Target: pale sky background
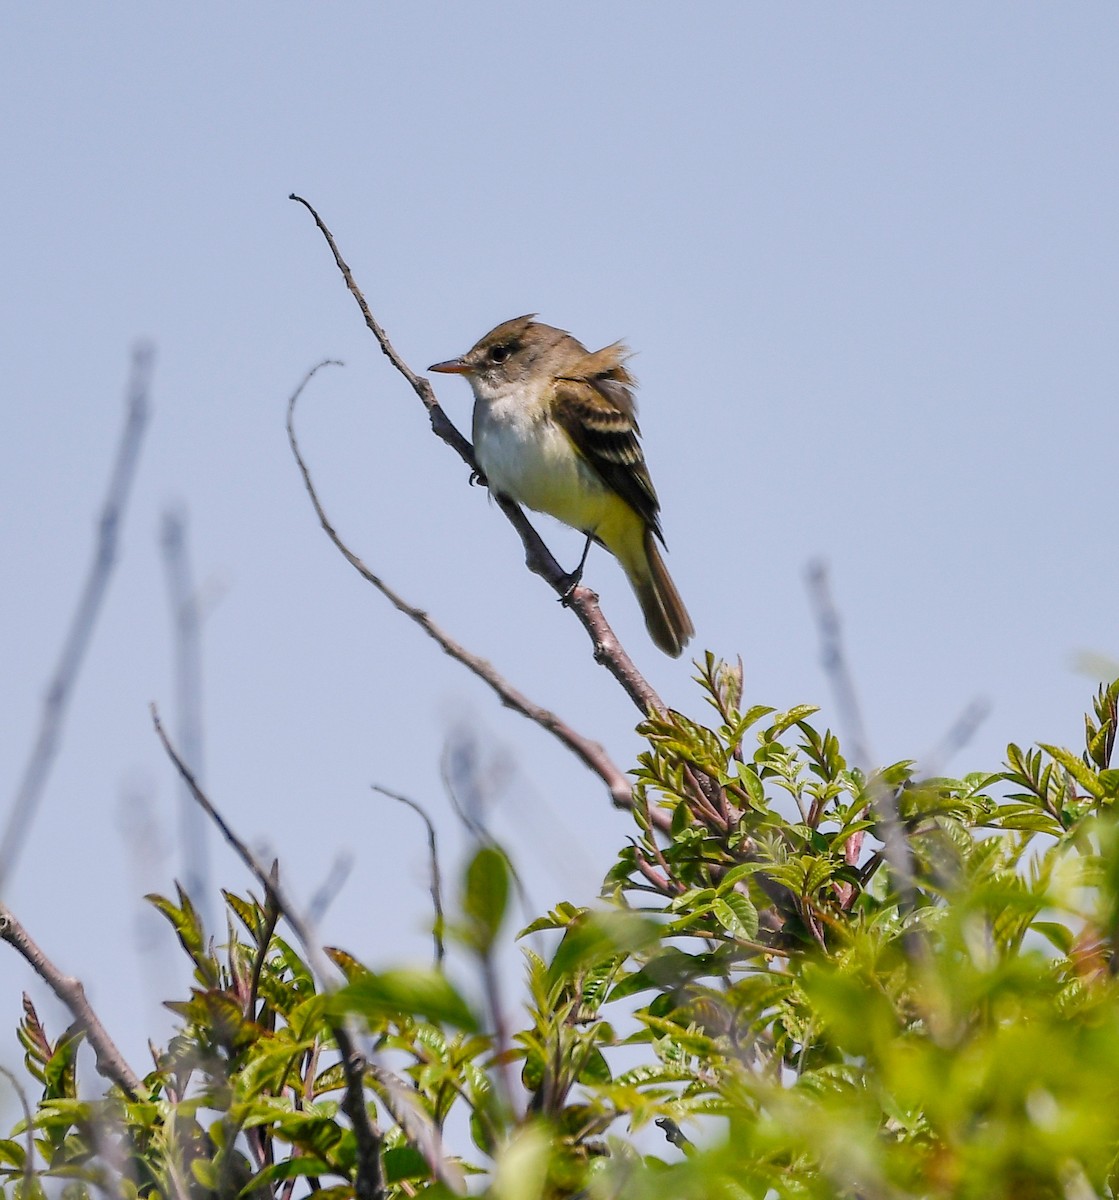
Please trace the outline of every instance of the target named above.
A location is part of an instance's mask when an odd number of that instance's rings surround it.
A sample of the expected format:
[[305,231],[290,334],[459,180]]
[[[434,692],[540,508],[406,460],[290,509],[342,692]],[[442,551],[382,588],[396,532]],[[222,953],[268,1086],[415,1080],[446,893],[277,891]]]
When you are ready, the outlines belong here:
[[[522,566],[520,544],[377,350],[295,190],[317,206],[398,348],[417,369],[460,352],[498,321],[531,310],[595,347],[624,336],[634,348],[647,456],[662,500],[671,569],[696,621],[695,651],[743,657],[750,702],[817,702],[835,720],[803,578],[810,558],[827,558],[874,752],[881,762],[925,754],[976,696],[993,712],[948,771],[998,769],[1007,740],[1079,743],[1094,681],[1073,670],[1081,649],[1118,658],[1114,532],[1119,176],[1119,7],[1113,4],[495,3],[21,6],[0,13],[3,416],[0,464],[2,794],[14,795],[84,572],[121,420],[130,346],[142,334],[157,343],[153,413],[116,571],[38,820],[5,900],[62,967],[78,975],[135,1067],[168,1025],[156,1002],[186,993],[189,972],[168,931],[152,944],[140,897],[181,874],[175,780],[150,728],[149,701],[173,717],[169,610],[157,533],[168,504],[188,511],[194,574],[220,593],[205,626],[206,786],[237,830],[280,854],[293,894],[308,898],[346,850],[356,862],[322,933],[375,965],[427,957],[425,844],[418,818],[369,792],[374,781],[422,801],[440,821],[450,875],[462,848],[438,772],[447,735],[467,727],[504,778],[491,823],[524,872],[535,907],[590,899],[630,828],[592,775],[447,658],[356,576],[319,531],[285,441],[285,401],[308,367],[327,356],[346,360],[305,394],[297,425],[325,505],[351,548],[470,647],[629,766],[639,749],[630,702],[592,658],[582,628]],[[599,551],[586,572],[616,630],[669,704],[704,719],[691,668],[653,649],[619,569]],[[14,1064],[23,964],[5,949],[0,985],[0,1061]],[[451,417],[468,427],[470,389],[453,377],[436,385]],[[214,842],[214,884],[245,891],[247,874]],[[576,561],[581,539],[541,518],[540,529],[565,564]],[[141,811],[160,836],[140,857]]]

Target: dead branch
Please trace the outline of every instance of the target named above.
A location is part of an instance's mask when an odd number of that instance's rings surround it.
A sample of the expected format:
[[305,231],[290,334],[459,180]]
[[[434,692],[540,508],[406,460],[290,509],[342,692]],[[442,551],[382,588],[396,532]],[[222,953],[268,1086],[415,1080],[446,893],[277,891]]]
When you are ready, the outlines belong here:
[[[197,777],[203,778],[201,613],[202,609],[192,576],[185,517],[181,511],[167,509],[162,518],[161,539],[172,619],[178,740]],[[184,890],[196,901],[204,926],[213,927],[206,820],[186,788],[181,783],[179,804]]]
[[627,778],[611,760],[602,745],[577,733],[556,714],[534,703],[516,689],[485,659],[468,651],[440,628],[425,611],[410,604],[392,587],[376,574],[343,542],[326,513],[316,491],[308,468],[300,450],[294,427],[295,406],[305,387],[322,366],[337,365],[333,360],[326,360],[309,371],[288,402],[287,429],[290,445],[314,509],[324,531],[346,560],[400,612],[414,622],[451,657],[461,663],[491,688],[503,705],[519,713],[549,732],[571,751],[606,784],[613,803],[618,808],[629,810],[633,806],[632,790]]
[[819,558],[809,563],[805,573],[820,640],[821,660],[835,699],[839,719],[844,728],[845,744],[850,747],[849,759],[861,770],[870,771],[872,758],[853,678],[844,654],[839,613],[832,596],[827,564]]
[[94,1050],[97,1070],[105,1078],[114,1083],[130,1098],[136,1100],[143,1092],[142,1082],[130,1068],[87,1000],[82,984],[77,978],[63,974],[34,941],[6,905],[0,903],[0,939],[8,943],[17,951],[69,1010]]
[[445,953],[444,935],[445,919],[442,897],[441,873],[437,849],[436,829],[430,817],[420,804],[409,798],[377,784],[372,784],[373,790],[410,808],[419,815],[425,824],[427,830],[429,853],[430,889],[434,913],[433,932],[434,958],[437,968],[444,961]]
[[[853,680],[843,652],[839,614],[832,598],[826,564],[820,559],[809,564],[807,578],[821,640],[822,661],[832,687],[841,721],[846,725],[846,741],[852,748],[850,757],[854,764],[869,775],[871,768],[871,756]],[[882,855],[892,874],[903,914],[912,910],[915,898],[915,877],[912,851],[899,812],[897,791],[871,776],[867,784],[871,810],[876,820],[875,834],[882,843]],[[848,864],[855,867],[861,854],[863,834],[857,831],[844,845],[844,854]],[[924,954],[924,943],[915,935],[907,934],[904,939],[907,951],[914,960]],[[822,943],[822,933],[811,920],[809,926]]]
[[[348,266],[342,257],[332,234],[311,204],[293,193],[289,198],[299,203],[309,211],[327,242],[348,289],[359,306],[366,324],[393,366],[407,381],[427,410],[434,433],[455,450],[474,474],[478,470],[471,444],[457,429],[438,403],[428,380],[412,371],[395,349],[372,313]],[[568,599],[568,605],[576,614],[593,641],[594,659],[611,672],[643,714],[664,709],[663,703],[623,649],[601,611],[596,593],[587,588],[578,586]],[[525,551],[526,567],[546,581],[561,598],[567,595],[570,581],[518,506],[507,498],[495,496],[496,501],[521,538]]]
[[0,846],[0,896],[4,891],[39,806],[49,772],[58,751],[65,716],[80,668],[87,652],[117,556],[119,534],[136,469],[142,437],[148,421],[150,384],[154,350],[149,344],[141,343],[134,348],[126,401],[126,416],[98,525],[94,555],[54,673],[47,688],[39,730],[7,820]]

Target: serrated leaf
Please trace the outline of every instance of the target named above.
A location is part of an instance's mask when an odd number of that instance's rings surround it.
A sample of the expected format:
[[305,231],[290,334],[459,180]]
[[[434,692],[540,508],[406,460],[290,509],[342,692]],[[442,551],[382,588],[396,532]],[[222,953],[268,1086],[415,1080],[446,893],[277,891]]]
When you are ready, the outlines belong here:
[[806,719],[819,711],[819,706],[808,704],[799,704],[778,715],[766,736],[778,737],[793,725]]
[[1041,743],[1041,747],[1057,762],[1091,795],[1097,799],[1105,799],[1106,792],[1095,771],[1088,767],[1079,757],[1060,747]]
[[330,998],[330,1010],[336,1014],[354,1014],[364,1016],[375,1026],[386,1020],[419,1016],[435,1022],[442,1022],[470,1032],[478,1031],[479,1023],[468,1005],[443,973],[429,968],[403,968],[378,973],[368,972],[341,989]]
[[737,937],[752,941],[757,935],[759,923],[758,912],[752,902],[745,896],[739,893],[732,893],[713,901],[712,911],[716,918],[725,929]]

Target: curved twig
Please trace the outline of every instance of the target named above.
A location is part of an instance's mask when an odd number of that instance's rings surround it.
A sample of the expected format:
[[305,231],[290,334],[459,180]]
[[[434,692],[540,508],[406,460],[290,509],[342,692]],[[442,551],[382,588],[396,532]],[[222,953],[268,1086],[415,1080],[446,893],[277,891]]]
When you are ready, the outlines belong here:
[[392,587],[376,574],[343,542],[323,508],[300,450],[294,427],[294,414],[296,403],[306,386],[320,368],[327,365],[340,365],[334,360],[326,360],[310,370],[289,400],[287,415],[287,431],[290,445],[315,512],[324,531],[346,560],[400,612],[417,624],[451,657],[465,666],[492,689],[503,705],[521,714],[552,734],[605,783],[615,806],[622,809],[633,809],[632,789],[626,776],[612,761],[601,744],[577,733],[555,713],[536,704],[514,687],[485,659],[469,651],[444,632],[425,611],[410,604]]
[[[332,1022],[331,1031],[338,1046],[346,1084],[341,1107],[349,1119],[355,1136],[357,1159],[355,1193],[363,1200],[384,1200],[386,1189],[381,1160],[383,1136],[373,1121],[365,1102],[364,1080],[367,1063],[350,1031],[342,1021]],[[200,787],[190,769],[171,744],[153,704],[151,709],[154,728],[165,750],[193,797],[264,889],[269,902],[279,910],[297,935],[314,969],[324,983],[330,978],[323,954],[310,928],[297,909],[287,898],[276,875],[266,869],[249,848],[234,832]]]
[[[494,496],[496,502],[521,537],[528,569],[545,580],[576,614],[592,639],[595,660],[613,674],[644,716],[651,711],[663,711],[665,707],[658,695],[627,655],[600,609],[597,594],[585,587],[578,587],[568,596],[570,580],[517,505],[506,497]],[[289,198],[305,207],[312,216],[331,249],[335,262],[360,309],[367,326],[394,367],[407,381],[426,408],[434,433],[454,449],[474,474],[478,470],[471,444],[454,425],[439,404],[427,379],[415,373],[397,352],[371,311],[347,264],[342,257],[332,234],[312,205],[294,192]]]
[[430,874],[430,890],[434,912],[433,932],[434,958],[437,967],[443,963],[445,955],[444,932],[445,918],[442,900],[442,885],[435,826],[425,809],[417,802],[403,795],[374,783],[371,789],[410,808],[420,816],[426,826],[428,838]]

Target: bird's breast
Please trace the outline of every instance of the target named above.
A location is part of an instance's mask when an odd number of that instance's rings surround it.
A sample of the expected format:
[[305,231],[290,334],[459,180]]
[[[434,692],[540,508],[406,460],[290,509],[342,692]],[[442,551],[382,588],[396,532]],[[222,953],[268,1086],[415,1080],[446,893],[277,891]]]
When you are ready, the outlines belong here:
[[522,390],[513,390],[497,396],[476,399],[473,424],[474,447],[477,461],[493,492],[510,496],[520,504],[552,516],[582,531],[596,528],[601,523],[609,493],[595,472],[577,453],[566,433],[553,419],[545,399]]

